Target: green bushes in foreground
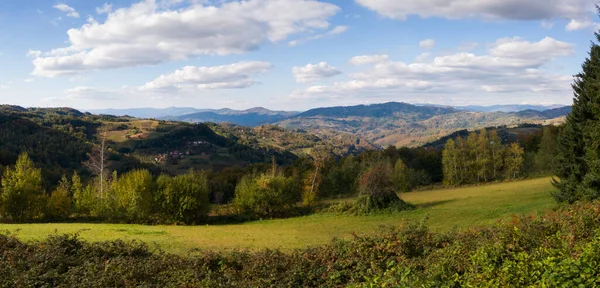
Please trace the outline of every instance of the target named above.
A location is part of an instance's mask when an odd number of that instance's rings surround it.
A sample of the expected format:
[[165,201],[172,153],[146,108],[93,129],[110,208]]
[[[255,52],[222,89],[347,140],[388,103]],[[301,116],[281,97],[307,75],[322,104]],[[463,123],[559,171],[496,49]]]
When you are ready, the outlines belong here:
[[194,251],[185,257],[150,250],[145,244],[137,242],[126,243],[122,241],[87,243],[72,235],[54,235],[42,242],[26,244],[9,235],[0,235],[0,287],[251,287],[521,287],[526,286],[549,287],[595,287],[600,285],[600,202],[574,205],[541,216],[519,217],[488,227],[459,232],[437,233],[429,231],[424,223],[406,223],[403,227],[383,229],[377,236],[355,236],[350,240],[334,240],[331,244],[285,253],[274,250],[256,252],[240,251],[218,253],[206,251]]

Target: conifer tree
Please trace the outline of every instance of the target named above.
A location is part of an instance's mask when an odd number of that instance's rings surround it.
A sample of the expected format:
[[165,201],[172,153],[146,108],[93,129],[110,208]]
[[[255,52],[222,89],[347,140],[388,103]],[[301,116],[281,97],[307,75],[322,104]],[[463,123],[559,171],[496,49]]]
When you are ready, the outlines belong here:
[[[600,198],[600,101],[600,46],[596,43],[592,43],[588,57],[582,65],[582,71],[576,75],[572,86],[574,94],[572,112],[568,116],[565,124],[558,137],[558,153],[555,164],[555,171],[557,178],[553,182],[559,191],[553,195],[558,202],[572,203],[578,200],[590,200]],[[600,34],[596,33],[596,39],[600,42]]]

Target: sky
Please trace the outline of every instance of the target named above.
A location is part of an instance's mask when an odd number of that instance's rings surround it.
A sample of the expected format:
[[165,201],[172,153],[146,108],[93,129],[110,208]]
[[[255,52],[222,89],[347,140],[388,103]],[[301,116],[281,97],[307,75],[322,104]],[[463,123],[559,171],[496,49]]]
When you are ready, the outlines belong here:
[[243,0],[62,0],[0,0],[0,103],[34,107],[71,107],[79,109],[162,107],[228,108],[245,109],[260,106],[275,110],[305,110],[318,107],[381,103],[391,101],[424,104],[455,105],[536,104],[572,104],[571,84],[587,55],[596,30],[600,27],[593,0]]

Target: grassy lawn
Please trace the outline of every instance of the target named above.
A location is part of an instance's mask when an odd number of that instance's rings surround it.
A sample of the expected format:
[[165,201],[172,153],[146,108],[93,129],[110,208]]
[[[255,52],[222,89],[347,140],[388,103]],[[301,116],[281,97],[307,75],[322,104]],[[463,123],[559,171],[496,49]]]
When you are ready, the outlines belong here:
[[24,240],[41,239],[52,233],[70,233],[79,232],[84,239],[91,241],[122,239],[130,240],[135,239],[141,240],[154,247],[159,247],[167,252],[183,254],[194,248],[219,250],[276,248],[287,250],[326,243],[334,237],[342,238],[349,237],[352,232],[369,233],[376,231],[381,225],[398,225],[405,219],[420,220],[429,215],[428,225],[435,230],[448,230],[454,227],[461,228],[490,224],[514,214],[527,213],[536,213],[556,206],[550,194],[553,189],[549,178],[537,179],[473,187],[415,192],[402,195],[405,200],[418,206],[417,210],[391,214],[368,216],[359,216],[320,214],[290,219],[257,221],[238,225],[194,226],[155,226],[104,224],[0,224],[0,230],[13,232]]

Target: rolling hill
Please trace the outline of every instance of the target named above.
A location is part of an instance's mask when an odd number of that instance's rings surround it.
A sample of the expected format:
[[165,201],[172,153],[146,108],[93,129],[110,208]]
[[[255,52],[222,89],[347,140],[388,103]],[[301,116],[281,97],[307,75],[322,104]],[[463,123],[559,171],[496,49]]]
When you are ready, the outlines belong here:
[[529,110],[508,113],[502,112],[476,112],[460,110],[452,107],[428,106],[420,106],[403,103],[392,102],[380,104],[340,107],[320,108],[307,111],[281,121],[275,124],[288,129],[302,129],[316,133],[337,132],[349,133],[380,146],[419,146],[462,129],[477,129],[485,127],[506,126],[525,124],[547,124],[560,123],[563,117],[570,112],[570,107],[565,107],[543,111]]

